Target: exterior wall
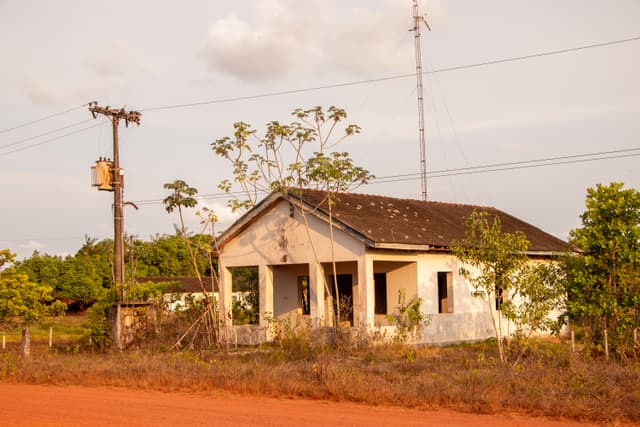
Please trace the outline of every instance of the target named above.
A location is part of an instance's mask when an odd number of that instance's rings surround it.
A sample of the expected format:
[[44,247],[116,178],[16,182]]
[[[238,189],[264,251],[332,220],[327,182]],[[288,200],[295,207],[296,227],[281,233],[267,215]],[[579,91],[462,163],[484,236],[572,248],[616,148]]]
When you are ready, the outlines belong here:
[[273,268],[274,278],[274,317],[295,317],[298,313],[299,302],[298,287],[298,277],[309,275],[308,264],[300,264],[291,266],[278,266]]
[[[372,251],[367,255],[373,260],[374,272],[387,272],[387,312],[391,313],[397,305],[399,287],[405,287],[408,300],[417,294],[410,292],[412,286],[422,300],[422,311],[430,317],[430,323],[421,333],[420,343],[443,343],[484,339],[494,335],[486,303],[472,295],[473,288],[470,283],[459,274],[460,265],[455,257],[449,254],[425,253],[404,254],[390,251]],[[450,272],[452,276],[453,313],[438,313],[438,272]],[[389,326],[386,316],[375,315],[375,324],[389,335],[393,335],[393,328]]]
[[404,289],[406,301],[408,301],[418,296],[417,278],[417,263],[407,263],[387,273],[387,312],[391,312],[398,304],[399,293],[401,289]]
[[[225,244],[220,260],[226,267],[266,265],[295,264],[307,264],[315,259],[312,242],[320,262],[331,262],[331,248],[328,224],[309,214],[305,214],[310,228],[308,236],[304,221],[300,213],[296,211],[290,216],[291,210],[288,202],[280,199],[273,208],[257,219],[235,238]],[[363,243],[335,228],[335,243],[334,248],[336,261],[353,261],[365,254],[365,247]]]
[[[331,274],[332,249],[328,224],[310,214],[306,215],[308,229],[300,212],[291,208],[290,203],[281,199],[272,207],[254,220],[237,236],[226,243],[219,258],[221,277],[221,288],[228,290],[231,283],[230,267],[259,266],[261,326],[265,325],[266,316],[272,315],[276,317],[295,316],[298,306],[297,276],[310,275],[311,312],[314,325],[320,326],[329,321],[330,299],[326,302],[323,278]],[[352,274],[354,289],[354,300],[357,296],[357,260],[365,255],[365,244],[342,231],[334,228],[334,242],[333,251],[338,268],[338,274]],[[322,268],[316,264],[316,253],[321,264]]]

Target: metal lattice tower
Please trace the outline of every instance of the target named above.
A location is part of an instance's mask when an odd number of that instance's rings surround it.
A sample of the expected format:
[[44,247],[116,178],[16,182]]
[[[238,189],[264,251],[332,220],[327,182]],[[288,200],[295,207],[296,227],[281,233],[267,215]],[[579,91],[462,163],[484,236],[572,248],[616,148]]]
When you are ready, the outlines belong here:
[[416,69],[418,108],[419,141],[420,147],[420,165],[421,187],[421,194],[422,200],[427,200],[427,175],[426,154],[425,131],[423,96],[422,69],[420,34],[420,25],[422,21],[429,30],[431,30],[426,20],[425,16],[419,14],[418,0],[413,0],[413,27],[409,30],[414,32],[414,41],[415,51]]

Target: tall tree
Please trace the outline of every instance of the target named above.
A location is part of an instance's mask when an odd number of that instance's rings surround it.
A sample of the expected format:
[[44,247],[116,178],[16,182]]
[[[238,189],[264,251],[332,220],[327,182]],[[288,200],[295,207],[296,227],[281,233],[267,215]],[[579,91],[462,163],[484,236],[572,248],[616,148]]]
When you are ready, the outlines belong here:
[[[220,314],[215,308],[215,298],[207,296],[214,293],[217,280],[213,266],[213,253],[211,240],[194,239],[190,236],[185,222],[183,209],[197,206],[197,201],[195,197],[198,192],[196,188],[189,186],[184,180],[175,180],[164,185],[165,189],[172,190],[171,194],[164,199],[165,208],[169,214],[177,209],[180,223],[176,230],[186,245],[193,269],[200,284],[203,295],[204,311],[196,323],[203,323],[207,332],[208,345],[212,345],[214,341],[228,345],[228,337],[226,325],[225,301],[223,293],[219,291],[220,305]],[[205,208],[195,214],[201,217],[202,230],[212,229],[211,237],[213,240],[213,224],[218,220],[212,210]],[[211,272],[210,283],[206,285],[200,272],[199,263],[202,254],[204,254]],[[224,336],[219,333],[222,328]],[[175,344],[178,345],[182,338]]]
[[[335,260],[333,234],[333,211],[336,201],[335,192],[352,190],[359,185],[367,183],[373,176],[363,168],[355,166],[347,152],[329,152],[345,139],[361,132],[358,125],[350,124],[340,128],[347,115],[345,110],[332,106],[326,110],[318,106],[310,109],[297,109],[291,113],[295,120],[288,125],[274,120],[268,123],[262,137],[249,124],[242,122],[235,123],[233,137],[223,137],[211,144],[214,153],[230,162],[232,167],[233,179],[223,180],[218,187],[232,196],[228,204],[233,211],[248,210],[256,204],[260,195],[278,191],[285,194],[292,189],[304,198],[303,189],[309,187],[325,190],[328,196],[323,202],[328,204],[332,259]],[[333,262],[334,290],[336,301],[333,308],[335,323],[339,323],[339,295],[336,274],[335,262]],[[299,211],[306,224],[306,211]],[[309,240],[318,262],[318,257],[313,243]],[[331,293],[327,283],[325,283],[326,292]]]
[[586,343],[596,349],[604,349],[604,338],[606,330],[611,348],[621,356],[637,353],[637,343],[634,350],[633,331],[640,327],[640,193],[634,189],[625,189],[623,183],[613,182],[608,185],[598,185],[587,190],[586,209],[581,216],[582,226],[570,232],[571,242],[583,251],[582,256],[569,258],[567,262],[569,300],[568,304],[569,314],[572,320],[584,328]]
[[474,288],[474,296],[480,298],[486,303],[496,338],[501,362],[506,363],[505,341],[509,338],[505,331],[503,319],[515,327],[515,336],[524,340],[537,331],[557,331],[558,320],[550,318],[550,313],[561,308],[564,301],[560,270],[556,264],[545,262],[532,263],[526,254],[530,242],[522,232],[511,233],[503,232],[499,216],[491,218],[488,213],[474,211],[465,221],[466,227],[465,238],[452,247],[452,251],[462,264],[460,271],[461,275],[468,279]]

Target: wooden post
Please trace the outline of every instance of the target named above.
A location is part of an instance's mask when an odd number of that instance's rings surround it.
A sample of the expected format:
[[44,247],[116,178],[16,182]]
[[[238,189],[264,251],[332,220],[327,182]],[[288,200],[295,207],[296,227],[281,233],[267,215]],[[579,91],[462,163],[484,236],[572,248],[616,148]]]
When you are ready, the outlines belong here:
[[2,350],[4,351],[6,348],[6,337],[4,333],[2,335]]
[[572,353],[576,354],[575,353],[575,334],[573,330],[571,330],[571,347]]
[[634,331],[634,346],[638,347],[638,328],[635,328]]
[[49,331],[49,348],[52,348],[53,334],[53,328],[54,327],[50,326]]
[[609,359],[609,355],[608,336],[608,332],[605,328],[604,332],[604,336],[605,352],[605,357],[608,362]]

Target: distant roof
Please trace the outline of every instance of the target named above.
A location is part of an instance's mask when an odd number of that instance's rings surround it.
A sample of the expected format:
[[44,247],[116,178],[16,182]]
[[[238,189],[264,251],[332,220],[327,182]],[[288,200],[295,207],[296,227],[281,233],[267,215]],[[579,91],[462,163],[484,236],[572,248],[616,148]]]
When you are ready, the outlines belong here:
[[[572,246],[560,239],[532,225],[493,207],[394,198],[385,196],[350,193],[338,193],[336,203],[333,207],[333,218],[337,225],[363,241],[370,247],[397,247],[401,249],[419,248],[440,249],[448,249],[454,242],[462,240],[465,236],[465,227],[464,220],[475,211],[486,212],[491,216],[499,216],[504,232],[514,233],[521,230],[530,242],[529,252],[557,253],[575,250]],[[302,193],[291,191],[285,195],[273,193],[258,204],[222,234],[220,243],[240,232],[254,218],[278,200],[282,198],[305,205],[315,215],[326,219],[328,215],[326,191],[306,189]]]
[[[179,276],[177,277],[140,277],[135,280],[139,283],[151,282],[156,283],[168,282],[176,284],[174,286],[170,286],[167,291],[172,292],[176,292],[195,293],[202,292],[202,288],[200,282],[197,277],[187,277]],[[210,292],[211,286],[211,277],[202,277],[203,283],[208,292]],[[216,280],[215,285],[215,291],[218,292],[218,285]]]

